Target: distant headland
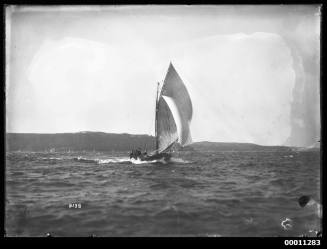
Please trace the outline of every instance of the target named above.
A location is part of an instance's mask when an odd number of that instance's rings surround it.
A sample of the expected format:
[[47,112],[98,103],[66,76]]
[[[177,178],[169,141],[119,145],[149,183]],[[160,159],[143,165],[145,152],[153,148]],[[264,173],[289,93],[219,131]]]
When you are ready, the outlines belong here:
[[[84,132],[70,133],[40,134],[36,133],[6,133],[6,151],[88,151],[130,151],[136,148],[146,149],[148,151],[154,150],[155,144],[155,137],[148,135],[136,135],[124,133],[120,134],[112,133],[82,131]],[[176,146],[175,150],[190,151],[286,151],[303,150],[303,148],[298,148],[283,146],[265,146],[249,143],[239,143],[211,142],[204,141],[193,143],[185,147]],[[319,148],[308,148],[308,150],[319,150]]]

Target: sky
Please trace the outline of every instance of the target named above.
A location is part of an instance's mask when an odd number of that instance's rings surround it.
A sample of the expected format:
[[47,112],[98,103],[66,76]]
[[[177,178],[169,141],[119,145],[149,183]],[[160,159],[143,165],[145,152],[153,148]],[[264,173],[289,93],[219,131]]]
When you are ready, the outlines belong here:
[[9,6],[6,10],[6,131],[22,133],[51,133],[93,131],[154,135],[156,83],[163,81],[170,62],[174,65],[189,91],[193,106],[193,118],[190,126],[193,141],[242,142],[270,145],[310,146],[320,140],[320,69],[320,6],[316,5],[266,5],[164,6],[149,5],[145,6],[81,6],[21,7]]

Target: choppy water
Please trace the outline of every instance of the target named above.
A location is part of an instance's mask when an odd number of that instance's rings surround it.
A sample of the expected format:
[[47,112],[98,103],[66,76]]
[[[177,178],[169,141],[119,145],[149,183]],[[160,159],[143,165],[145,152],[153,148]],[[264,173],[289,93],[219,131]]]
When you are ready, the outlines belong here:
[[[89,236],[93,234],[97,236],[298,236],[311,230],[320,228],[320,221],[314,209],[300,207],[296,201],[301,195],[308,194],[319,202],[320,184],[320,152],[212,152],[198,153],[184,152],[177,155],[173,162],[167,164],[130,162],[126,154],[84,153],[32,153],[16,152],[7,154],[6,177],[6,215],[5,228],[8,236],[44,236],[48,231],[54,236]],[[71,203],[81,204],[81,208],[68,208]]]

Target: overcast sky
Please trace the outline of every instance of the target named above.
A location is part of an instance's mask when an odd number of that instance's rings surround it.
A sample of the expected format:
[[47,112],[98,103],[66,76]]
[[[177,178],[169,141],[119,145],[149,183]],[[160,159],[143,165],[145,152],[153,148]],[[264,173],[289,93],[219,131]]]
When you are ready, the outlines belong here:
[[193,141],[249,142],[265,145],[288,145],[307,146],[320,139],[319,73],[320,33],[320,7],[316,5],[298,6],[137,6],[85,7],[8,7],[6,13],[6,118],[6,132],[35,133],[49,133],[91,131],[142,134],[154,134],[154,118],[156,83],[163,80],[171,60],[185,84],[193,102],[193,115],[191,130]]

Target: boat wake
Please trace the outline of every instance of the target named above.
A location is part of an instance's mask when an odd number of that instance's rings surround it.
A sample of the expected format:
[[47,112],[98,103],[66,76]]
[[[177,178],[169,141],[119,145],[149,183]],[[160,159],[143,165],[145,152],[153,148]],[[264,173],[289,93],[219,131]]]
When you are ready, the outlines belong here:
[[159,160],[144,161],[137,159],[135,159],[133,158],[129,160],[134,164],[151,164],[155,163],[166,164],[174,163],[179,164],[187,164],[192,163],[192,162],[184,160],[181,158],[176,158],[172,157],[167,161],[164,159],[163,158]]
[[49,161],[53,163],[57,163],[65,161],[72,161],[80,163],[91,164],[105,165],[106,164],[133,164],[137,165],[150,164],[167,164],[171,163],[180,164],[185,164],[192,163],[192,162],[184,160],[181,158],[176,158],[172,157],[168,162],[164,158],[155,160],[147,161],[143,161],[139,159],[133,159],[135,158],[130,159],[129,157],[121,157],[99,158],[78,156],[76,157],[44,157],[38,158],[42,161]]
[[161,160],[143,161],[139,159],[131,159],[128,157],[121,157],[105,158],[100,159],[96,158],[94,159],[90,159],[82,157],[76,157],[72,159],[75,161],[86,163],[106,164],[124,163],[141,164],[146,164],[159,163],[166,164],[167,162],[162,159]]
[[89,158],[79,157],[76,157],[72,158],[72,160],[77,162],[88,163],[105,164],[116,163],[126,163],[130,162],[130,159],[127,157],[118,157],[102,159],[98,158],[93,158],[95,159]]
[[133,158],[129,160],[132,164],[151,164],[156,163],[167,164],[168,162],[163,159],[158,160],[144,161],[143,161],[139,159],[135,159]]
[[126,163],[130,162],[130,159],[127,157],[120,158],[122,157],[118,158],[114,158],[104,159],[98,159],[96,160],[98,164],[102,164],[117,163]]

